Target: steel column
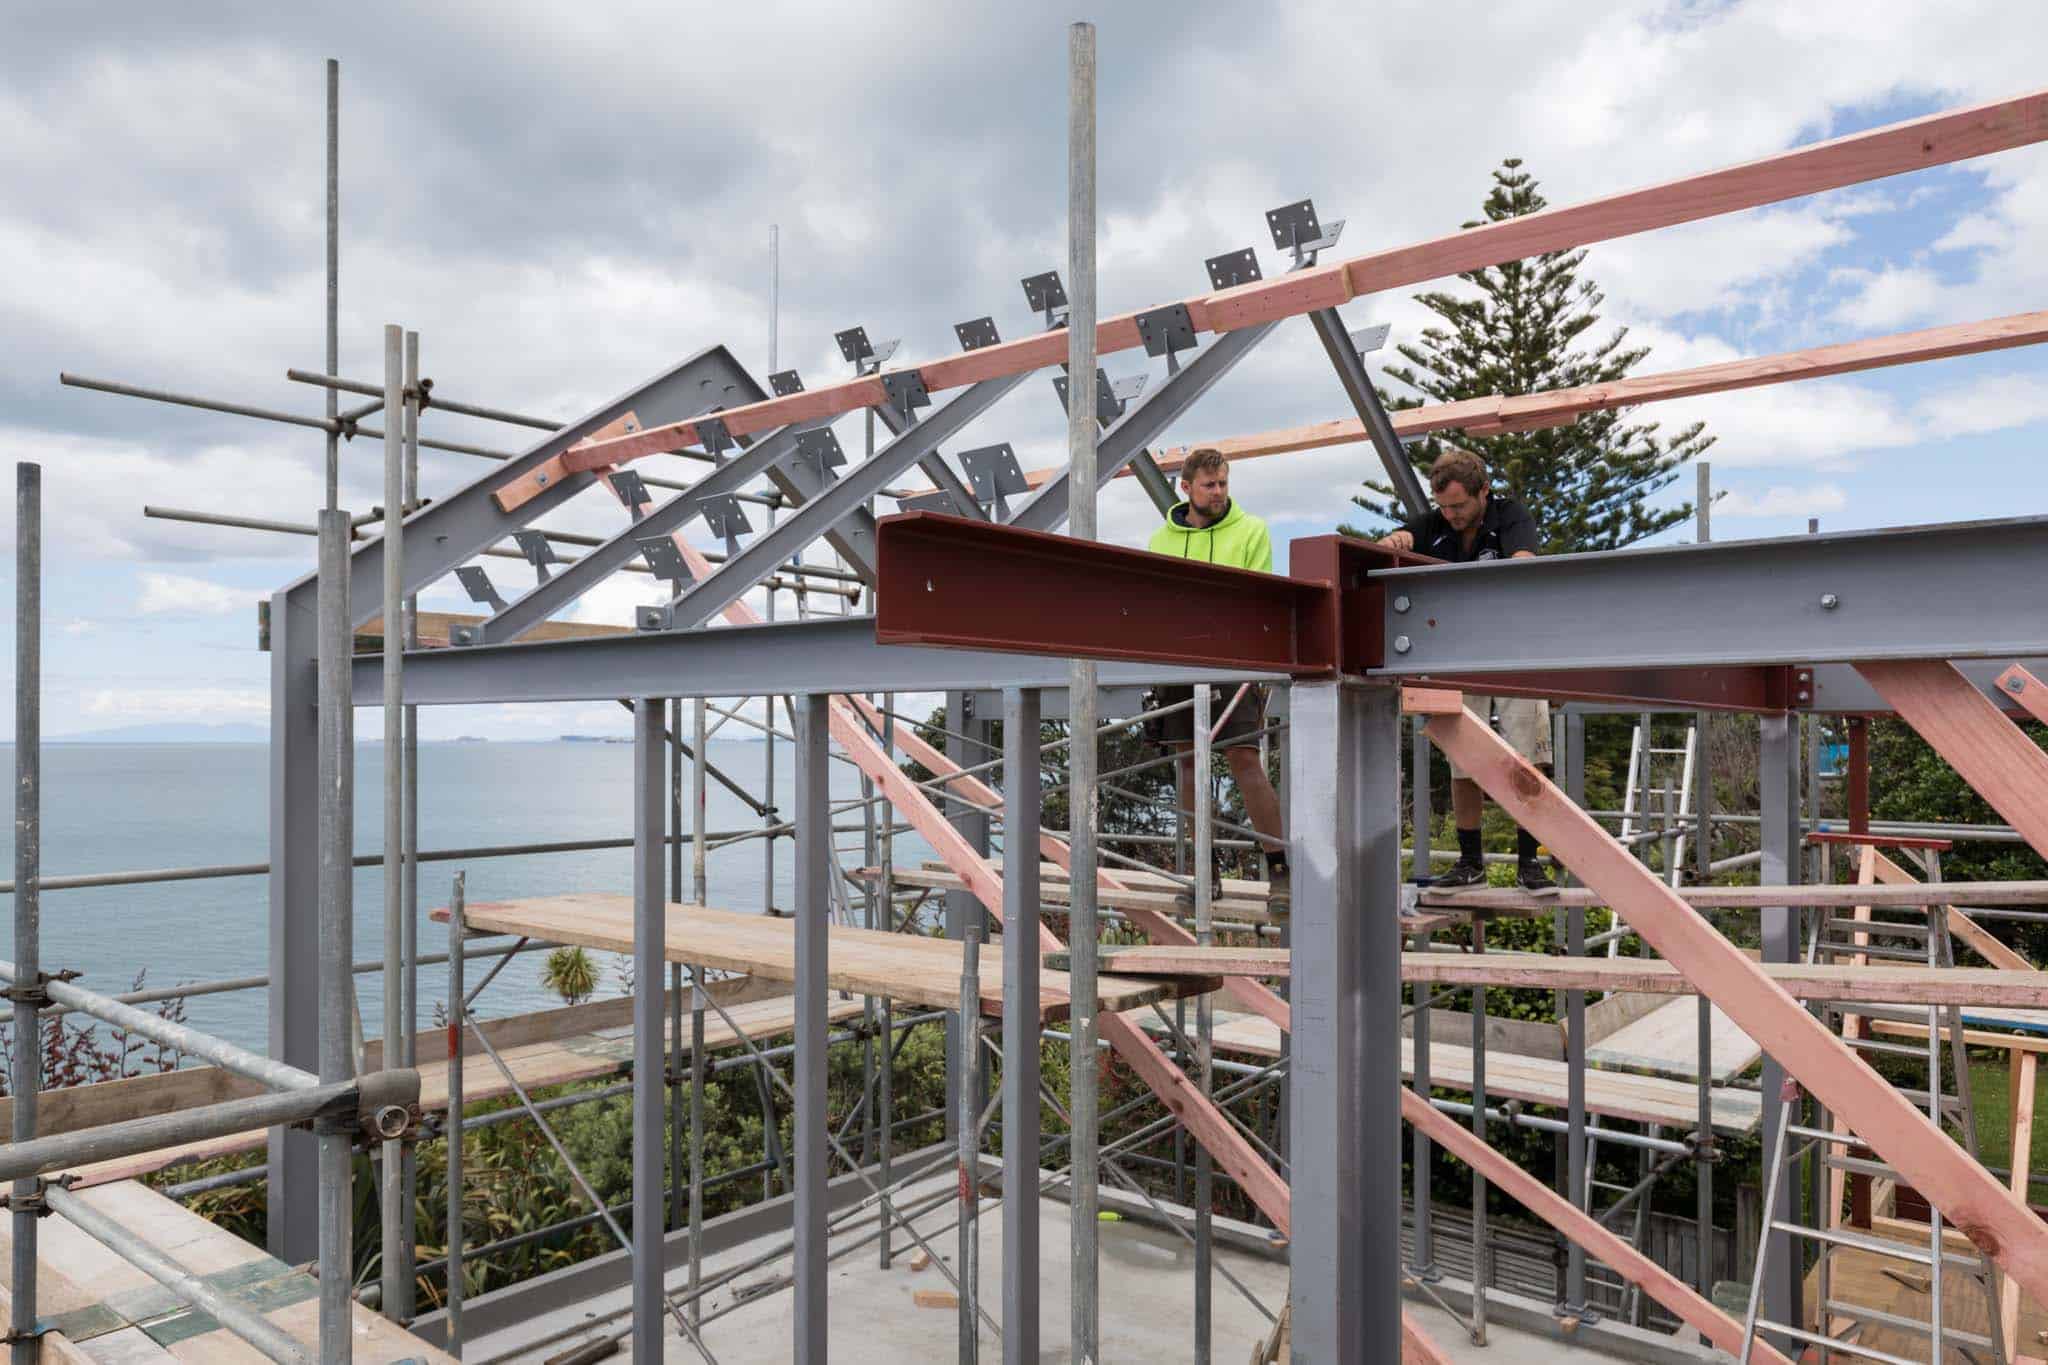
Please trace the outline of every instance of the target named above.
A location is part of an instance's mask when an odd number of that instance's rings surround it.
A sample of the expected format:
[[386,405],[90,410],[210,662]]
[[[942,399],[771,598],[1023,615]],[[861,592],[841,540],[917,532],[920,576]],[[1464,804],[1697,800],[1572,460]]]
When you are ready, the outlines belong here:
[[[1020,1006],[1003,1011],[1003,1360],[1036,1362],[1040,1355],[1039,1251],[1040,1025],[1035,1011]],[[1038,852],[1042,800],[1040,778],[1040,695],[1036,689],[1007,689],[1004,694],[1004,999],[1014,1003],[1039,999],[1040,862]]]
[[[317,763],[307,763],[317,790],[317,990],[303,990],[308,974],[295,951],[280,958],[279,919],[304,921],[302,901],[295,914],[277,902],[279,890],[305,871],[303,857],[272,881],[272,1058],[284,1061],[277,1048],[281,998],[302,991],[317,1008],[319,1080],[331,1084],[353,1079],[357,1062],[350,1029],[355,1001],[353,977],[353,715],[347,692],[352,631],[349,616],[349,514],[343,509],[320,514]],[[347,1360],[352,1349],[353,1206],[352,1124],[329,1119],[318,1125],[318,1209],[315,1223],[320,1281],[320,1359]],[[268,1220],[272,1253],[310,1239],[304,1227],[281,1236],[278,1225],[299,1214],[303,1196],[280,1178],[292,1176],[301,1154],[286,1144],[287,1128],[271,1130]],[[295,717],[281,720],[273,709],[273,802],[277,801],[277,735],[293,736]],[[273,869],[294,829],[280,833],[279,824],[301,810],[273,811]],[[285,686],[283,701],[303,707],[308,699],[301,687]],[[304,764],[306,756],[294,747],[290,756]]]
[[1395,688],[1320,681],[1298,683],[1292,691],[1292,749],[1296,767],[1289,814],[1293,877],[1291,995],[1293,1014],[1291,1305],[1295,1361],[1395,1361],[1401,1353],[1399,1201],[1401,1134],[1397,1098],[1401,1085],[1398,1051],[1386,1041],[1399,1036],[1399,700]]
[[[1586,1040],[1585,991],[1566,991],[1567,1105],[1566,1154],[1567,1196],[1581,1212],[1591,1214],[1591,1199],[1587,1181]],[[1564,771],[1567,796],[1582,809],[1585,803],[1585,716],[1568,711],[1565,721]],[[1568,1240],[1567,1247],[1564,1312],[1576,1316],[1589,1316],[1586,1298],[1586,1256],[1584,1247],[1576,1240]],[[1566,954],[1583,958],[1586,950],[1585,907],[1574,905],[1566,910]]]
[[796,944],[794,1097],[795,1103],[795,1246],[792,1272],[795,1282],[794,1359],[802,1365],[820,1365],[827,1359],[827,1164],[829,1133],[827,1078],[828,933],[832,855],[829,803],[829,696],[807,693],[798,704],[796,717],[795,870],[793,905]]
[[663,1232],[665,1086],[663,1074],[663,984],[665,956],[665,906],[662,851],[665,762],[664,700],[645,696],[635,699],[633,718],[633,882],[634,900],[632,1240],[631,1242],[634,1365],[657,1365],[664,1357]]
[[458,872],[453,879],[448,919],[449,967],[446,1010],[448,1021],[447,1115],[444,1127],[446,1154],[446,1255],[445,1346],[460,1361],[462,1349],[462,1312],[465,1289],[463,1259],[465,1228],[463,1213],[463,1061],[465,1054],[465,926],[466,873]]
[[[14,949],[18,970],[12,993],[11,1140],[18,1145],[36,1137],[38,1097],[42,1084],[40,926],[40,819],[41,577],[41,465],[25,462],[17,464],[17,567],[14,859]],[[13,1365],[34,1365],[41,1355],[37,1322],[38,1201],[41,1181],[31,1176],[14,1182],[11,1192],[12,1253],[9,1327]]]
[[[383,885],[383,1037],[386,1057],[402,1060],[405,1033],[403,976],[403,725],[404,587],[401,574],[403,550],[405,381],[403,330],[397,325],[384,327],[384,496],[382,600],[383,745],[381,750]],[[398,1322],[404,1293],[402,1141],[388,1140],[382,1144],[380,1174],[381,1312]]]
[[[1760,717],[1759,777],[1762,861],[1758,875],[1765,886],[1797,883],[1801,867],[1799,718],[1790,714]],[[1803,1242],[1784,1232],[1769,1232],[1764,1251],[1768,1266],[1761,1303],[1761,1314],[1770,1321],[1801,1326],[1804,1272]],[[1761,910],[1763,960],[1770,962],[1792,962],[1798,959],[1798,914],[1785,906]],[[1767,1176],[1778,1183],[1777,1206],[1797,1219],[1799,1185],[1785,1166],[1770,1169]],[[1780,1115],[1798,1122],[1796,1113],[1766,1102],[1763,1151],[1780,1150]],[[1779,1094],[1787,1075],[1783,1067],[1766,1054],[1761,1089],[1768,1102]]]

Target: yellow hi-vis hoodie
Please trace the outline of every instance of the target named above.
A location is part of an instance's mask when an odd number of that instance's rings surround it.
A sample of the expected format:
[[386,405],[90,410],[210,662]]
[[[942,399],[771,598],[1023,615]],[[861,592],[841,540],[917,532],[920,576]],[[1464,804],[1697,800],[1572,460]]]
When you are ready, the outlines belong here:
[[1147,547],[1151,552],[1268,573],[1272,572],[1272,554],[1268,529],[1262,519],[1244,512],[1233,499],[1220,520],[1198,529],[1185,525],[1188,503],[1175,504],[1166,521],[1152,537]]

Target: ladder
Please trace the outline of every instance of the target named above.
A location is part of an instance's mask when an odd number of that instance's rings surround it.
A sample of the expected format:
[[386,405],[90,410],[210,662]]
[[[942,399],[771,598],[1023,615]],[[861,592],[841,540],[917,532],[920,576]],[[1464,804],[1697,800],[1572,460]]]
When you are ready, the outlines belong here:
[[[1780,1187],[1793,1187],[1793,1168],[1813,1151],[1826,1170],[1902,1183],[1894,1167],[1855,1151],[1862,1141],[1820,1112],[1812,1125],[1798,1124],[1800,1089],[1789,1076],[1776,1100],[1777,1137],[1769,1160],[1761,1232],[1746,1312],[1743,1360],[1759,1330],[1850,1357],[1912,1365],[1913,1359],[1871,1347],[1859,1339],[1872,1326],[1922,1336],[1928,1341],[1927,1361],[1945,1362],[1952,1350],[1965,1360],[2001,1365],[2010,1360],[2002,1336],[1997,1284],[1992,1266],[1974,1247],[1965,1252],[1946,1246],[1943,1215],[1929,1202],[1929,1233],[1925,1248],[1839,1226],[1839,1199],[1831,1198],[1817,1228],[1776,1214]],[[1913,1008],[1863,1004],[1850,1009],[1822,1002],[1815,1006],[1851,1047],[1871,1057],[1887,1057],[1925,1067],[1925,1088],[1902,1087],[1902,1092],[1925,1108],[1930,1121],[1975,1157],[1977,1144],[1961,1010],[1954,1005]],[[1852,918],[1826,908],[1815,912],[1805,957],[1809,963],[1896,961],[1951,968],[1954,957],[1943,906],[1897,907],[1900,918],[1881,918],[1887,907],[1858,907]],[[1773,1231],[1817,1244],[1818,1330],[1805,1330],[1758,1317]],[[1845,1250],[1867,1253],[1903,1263],[1914,1284],[1923,1278],[1930,1309],[1924,1321],[1838,1298],[1833,1292],[1833,1259]],[[1944,1322],[1944,1281],[1949,1272],[1959,1272],[1980,1286],[1985,1297],[1987,1333],[1971,1332]],[[1889,1019],[1926,1026],[1925,1046],[1858,1036],[1857,1019]],[[1940,881],[1938,852],[1924,853],[1928,881]],[[1948,1092],[1944,1069],[1953,1071],[1953,1093]]]
[[[1686,862],[1691,818],[1695,811],[1694,793],[1700,729],[1696,718],[1687,726],[1682,746],[1659,746],[1654,743],[1653,715],[1640,714],[1632,734],[1627,776],[1624,786],[1619,840],[1640,857],[1639,838],[1661,822],[1664,831],[1664,874],[1669,885],[1680,886]],[[1619,956],[1620,939],[1613,939],[1606,945],[1610,957]]]

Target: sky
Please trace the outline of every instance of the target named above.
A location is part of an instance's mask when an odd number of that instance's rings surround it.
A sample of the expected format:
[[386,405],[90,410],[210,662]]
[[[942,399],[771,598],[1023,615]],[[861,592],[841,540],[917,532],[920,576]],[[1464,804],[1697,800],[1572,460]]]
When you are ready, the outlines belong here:
[[[815,384],[845,375],[832,333],[859,323],[911,361],[955,353],[952,323],[991,314],[1006,337],[1034,328],[1017,280],[1065,262],[1067,23],[1099,24],[1099,298],[1105,315],[1201,293],[1204,258],[1251,244],[1276,274],[1262,211],[1305,196],[1347,225],[1338,256],[1439,236],[1474,216],[1502,157],[1520,157],[1556,206],[2038,86],[2048,14],[2039,4],[1651,0],[1242,5],[1127,1],[1092,15],[1027,3],[784,4],[740,5],[35,6],[10,15],[0,88],[0,457],[45,466],[44,732],[53,736],[163,721],[265,724],[268,659],[256,650],[256,602],[311,567],[311,539],[144,518],[145,504],[311,523],[323,489],[319,432],[60,387],[59,371],[316,415],[322,396],[283,372],[324,365],[324,59],[341,61],[341,367],[345,375],[379,381],[383,325],[413,328],[441,396],[547,416],[578,416],[704,346],[721,342],[760,376],[771,367],[771,224],[781,245],[774,360]],[[2048,153],[2031,148],[1592,247],[1584,271],[1604,290],[1603,321],[1652,349],[1640,374],[2048,306]],[[1717,539],[2036,513],[2047,500],[2048,364],[2026,349],[1667,404],[1641,415],[1709,425]],[[1167,445],[1349,416],[1340,388],[1305,321],[1284,325],[1163,436]],[[1354,445],[1240,465],[1233,491],[1285,541],[1334,529],[1375,458]],[[622,728],[616,706],[429,710],[423,734],[524,738]],[[1065,422],[1049,383],[1033,379],[971,428],[969,446],[1010,440],[1028,469],[1060,460]],[[1345,321],[1411,339],[1430,318],[1406,291],[1347,304]],[[1128,479],[1103,498],[1103,537],[1142,544],[1157,516]],[[342,504],[361,513],[381,500],[381,447],[344,447]],[[426,436],[522,450],[532,433],[429,412]],[[650,585],[622,575],[577,606],[582,619],[624,621]],[[425,452],[424,491],[444,495],[489,468],[473,456]],[[621,529],[617,507],[591,493],[545,524],[601,536]],[[1160,364],[1126,352],[1104,362],[1118,378]],[[500,588],[523,587],[525,566],[491,560]],[[465,607],[452,582],[424,596],[429,609]],[[676,478],[701,467],[656,456],[646,470]],[[1660,499],[1690,498],[1690,468]]]

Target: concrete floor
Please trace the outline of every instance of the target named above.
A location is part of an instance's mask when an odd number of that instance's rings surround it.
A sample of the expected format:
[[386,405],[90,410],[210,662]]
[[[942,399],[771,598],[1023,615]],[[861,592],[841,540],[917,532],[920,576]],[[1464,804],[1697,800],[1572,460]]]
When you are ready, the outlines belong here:
[[[1177,1233],[1127,1219],[1101,1225],[1102,1359],[1106,1362],[1182,1362],[1192,1358],[1193,1250]],[[916,1306],[916,1292],[951,1290],[937,1266],[910,1270],[915,1248],[898,1252],[890,1270],[881,1270],[871,1241],[831,1263],[829,1313],[832,1358],[849,1363],[955,1360],[958,1341],[957,1308]],[[706,1298],[704,1338],[722,1365],[778,1365],[791,1359],[793,1305],[785,1258],[745,1274]],[[1275,1313],[1286,1298],[1288,1272],[1283,1260],[1244,1247],[1261,1239],[1259,1231],[1231,1223],[1218,1236],[1213,1304],[1214,1356],[1219,1363],[1247,1361],[1271,1320],[1223,1277],[1226,1269]],[[545,1315],[498,1340],[474,1340],[464,1359],[536,1365],[574,1346],[623,1327],[627,1297],[622,1289]],[[1473,1345],[1455,1320],[1427,1304],[1409,1305],[1419,1325],[1460,1365],[1543,1365],[1547,1362],[1613,1361],[1616,1355],[1568,1346],[1494,1321],[1485,1347]],[[1069,1212],[1064,1202],[1041,1200],[1041,1362],[1067,1362]],[[984,1308],[1001,1321],[1001,1205],[992,1199],[983,1204],[979,1240]],[[958,1245],[950,1200],[915,1221],[945,1265],[952,1266]],[[753,1259],[787,1236],[781,1231],[706,1258],[706,1274]],[[672,1328],[664,1333],[664,1360],[695,1365],[703,1357]],[[946,1173],[914,1186],[901,1197],[906,1204],[952,1186]],[[983,1322],[980,1337],[984,1360],[1001,1359],[1000,1337]],[[835,1241],[835,1249],[872,1231],[866,1220]],[[672,1272],[668,1285],[678,1291],[686,1279]],[[910,1242],[900,1230],[893,1242],[899,1249]],[[1231,1228],[1246,1240],[1232,1246]]]

